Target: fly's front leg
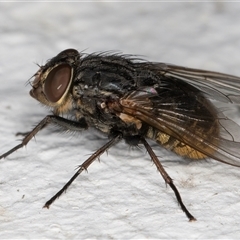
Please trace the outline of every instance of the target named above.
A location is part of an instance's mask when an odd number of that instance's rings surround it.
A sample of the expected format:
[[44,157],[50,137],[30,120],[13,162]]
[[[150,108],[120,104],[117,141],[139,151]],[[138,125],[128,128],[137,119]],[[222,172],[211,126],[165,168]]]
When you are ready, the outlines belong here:
[[86,129],[89,127],[88,126],[84,119],[82,119],[78,122],[66,119],[58,116],[52,115],[48,115],[39,123],[38,123],[36,127],[23,138],[22,142],[7,152],[0,156],[0,159],[5,158],[20,148],[28,144],[28,143],[38,132],[44,128],[49,124],[55,124],[67,130],[73,131],[77,131]]

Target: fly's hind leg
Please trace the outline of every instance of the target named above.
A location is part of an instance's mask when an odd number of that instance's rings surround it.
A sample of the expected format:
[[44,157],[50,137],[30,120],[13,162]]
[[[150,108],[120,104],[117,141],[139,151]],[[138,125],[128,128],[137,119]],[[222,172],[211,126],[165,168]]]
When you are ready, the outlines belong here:
[[141,139],[141,140],[145,147],[148,153],[152,159],[158,170],[162,176],[166,183],[167,184],[171,187],[174,192],[178,202],[180,204],[181,208],[186,215],[188,217],[189,221],[196,221],[196,220],[193,215],[189,212],[183,203],[180,195],[176,187],[173,182],[173,181],[167,173],[160,162],[158,158],[155,154],[150,146],[144,138]]

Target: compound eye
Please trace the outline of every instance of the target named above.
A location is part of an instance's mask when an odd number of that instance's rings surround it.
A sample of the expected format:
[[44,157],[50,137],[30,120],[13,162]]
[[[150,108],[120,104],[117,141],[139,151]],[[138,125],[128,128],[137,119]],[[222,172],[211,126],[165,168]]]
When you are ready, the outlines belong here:
[[45,80],[44,89],[44,93],[46,97],[49,101],[54,103],[58,101],[64,94],[67,88],[70,83],[72,77],[72,73],[71,68],[68,64],[61,64],[51,70]]

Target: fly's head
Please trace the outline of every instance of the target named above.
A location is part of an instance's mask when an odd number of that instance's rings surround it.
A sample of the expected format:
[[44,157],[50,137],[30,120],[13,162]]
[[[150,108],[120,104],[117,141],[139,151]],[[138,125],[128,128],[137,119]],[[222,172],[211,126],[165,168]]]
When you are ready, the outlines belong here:
[[63,51],[49,61],[43,66],[42,65],[35,75],[35,79],[31,83],[32,88],[30,91],[30,95],[38,101],[47,106],[53,108],[54,113],[57,114],[64,113],[71,109],[72,102],[71,95],[69,91],[72,84],[74,72],[73,70],[76,63],[80,56],[79,51],[72,49],[68,49]]

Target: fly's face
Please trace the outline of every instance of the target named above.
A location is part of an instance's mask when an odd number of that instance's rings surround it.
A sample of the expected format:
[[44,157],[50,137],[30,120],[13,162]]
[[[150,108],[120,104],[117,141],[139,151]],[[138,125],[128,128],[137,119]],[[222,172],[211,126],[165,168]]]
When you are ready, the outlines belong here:
[[34,81],[32,83],[32,90],[30,91],[30,95],[37,100],[42,103],[51,107],[55,107],[61,105],[66,97],[68,91],[72,81],[73,70],[72,69],[68,64],[62,63],[64,64],[59,64],[50,68],[49,68],[44,72],[40,67],[40,69],[36,74]]
[[75,60],[73,57],[75,53],[72,49],[65,51],[57,56],[44,66],[41,66],[37,73],[34,75],[35,79],[31,83],[32,88],[30,91],[30,95],[38,101],[45,105],[53,108],[56,114],[67,112],[71,107],[71,96],[69,93],[70,88],[72,84],[73,78],[73,67]]

